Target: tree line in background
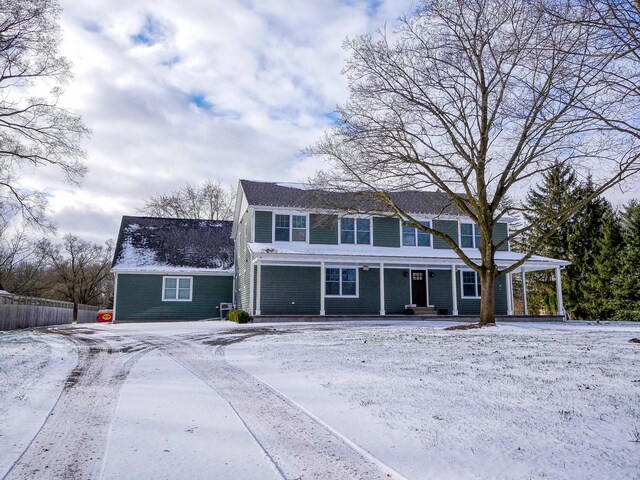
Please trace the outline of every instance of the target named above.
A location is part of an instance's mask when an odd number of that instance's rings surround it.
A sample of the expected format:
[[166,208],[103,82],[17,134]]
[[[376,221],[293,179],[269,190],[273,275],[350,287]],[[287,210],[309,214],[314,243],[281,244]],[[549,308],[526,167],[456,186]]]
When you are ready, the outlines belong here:
[[[591,200],[559,229],[555,231],[538,251],[540,255],[569,260],[571,264],[562,271],[565,308],[570,318],[581,319],[607,319],[640,321],[640,201],[633,199],[619,209],[615,209],[609,201],[599,196]],[[593,189],[591,179],[580,180],[575,171],[569,167],[558,164],[544,175],[544,182],[528,194],[526,203],[531,207],[531,211],[545,218],[553,218],[556,213],[590,195]],[[527,274],[529,309],[530,313],[540,313],[555,312],[557,308],[554,273],[550,272],[539,272]],[[534,238],[548,233],[550,226],[542,219],[531,218],[535,224]],[[514,249],[522,249],[530,240],[525,235],[514,245]]]
[[78,305],[83,304],[110,308],[113,298],[113,281],[110,271],[113,252],[113,241],[109,240],[103,245],[99,245],[70,234],[65,235],[61,242],[57,243],[50,238],[34,238],[26,228],[16,229],[5,226],[0,230],[0,284],[4,290],[12,294],[73,302],[73,321],[77,319]]

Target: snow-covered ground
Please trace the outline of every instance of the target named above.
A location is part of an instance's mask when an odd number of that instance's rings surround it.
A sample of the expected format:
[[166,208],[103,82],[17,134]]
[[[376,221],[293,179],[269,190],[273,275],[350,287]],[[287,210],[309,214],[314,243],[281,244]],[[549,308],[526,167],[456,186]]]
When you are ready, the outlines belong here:
[[214,321],[176,324],[87,325],[0,334],[0,478],[216,478],[255,479],[282,478],[627,479],[640,478],[640,344],[628,341],[640,336],[639,324],[512,324],[471,331],[444,331],[446,324],[430,322],[383,323],[238,325]]

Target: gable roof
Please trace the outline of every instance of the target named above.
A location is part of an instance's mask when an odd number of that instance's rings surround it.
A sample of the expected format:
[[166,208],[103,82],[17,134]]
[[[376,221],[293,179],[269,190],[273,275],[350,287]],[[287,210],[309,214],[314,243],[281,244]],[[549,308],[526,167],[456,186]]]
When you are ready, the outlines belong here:
[[232,222],[190,219],[123,216],[115,249],[112,271],[116,272],[135,271],[163,271],[167,272],[183,270],[232,271],[234,258],[234,243],[231,237]]
[[[364,192],[333,192],[311,188],[305,185],[270,182],[259,182],[247,180],[241,180],[240,182],[249,204],[256,206],[281,207],[312,209],[337,209],[352,210],[357,209],[375,211],[384,211],[389,210],[381,202],[377,202]],[[441,192],[419,191],[402,191],[389,194],[398,207],[409,213],[418,214],[441,215],[462,215],[461,211],[452,203],[446,193]]]

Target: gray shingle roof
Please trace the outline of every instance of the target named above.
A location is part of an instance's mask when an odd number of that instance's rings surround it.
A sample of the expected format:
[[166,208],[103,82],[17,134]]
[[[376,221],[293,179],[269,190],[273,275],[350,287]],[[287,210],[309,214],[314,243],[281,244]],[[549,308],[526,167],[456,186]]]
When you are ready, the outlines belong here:
[[[241,184],[250,205],[261,206],[300,208],[309,209],[343,209],[349,211],[361,210],[366,211],[384,211],[389,210],[379,202],[374,201],[370,195],[365,192],[332,192],[308,188],[301,185],[267,182],[259,182],[247,180],[240,180]],[[460,210],[452,204],[448,196],[442,192],[416,191],[405,191],[401,192],[391,192],[390,196],[398,207],[408,213],[436,215],[461,215]]]
[[114,254],[113,269],[144,269],[157,270],[179,268],[227,270],[233,267],[234,243],[231,237],[232,222],[189,219],[123,216]]

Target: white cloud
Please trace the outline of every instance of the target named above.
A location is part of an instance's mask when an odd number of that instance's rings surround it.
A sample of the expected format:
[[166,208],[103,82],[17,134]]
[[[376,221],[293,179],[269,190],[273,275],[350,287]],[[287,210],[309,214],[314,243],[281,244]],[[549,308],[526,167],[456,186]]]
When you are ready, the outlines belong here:
[[136,214],[146,196],[217,176],[230,185],[240,178],[291,181],[305,180],[318,166],[317,161],[303,158],[299,151],[319,138],[332,121],[326,115],[346,99],[346,84],[340,73],[346,57],[341,45],[345,37],[371,31],[413,9],[414,0],[365,1],[247,0],[195,0],[146,2],[141,0],[62,0],[63,53],[73,62],[75,78],[67,87],[61,103],[79,112],[94,134],[86,143],[88,172],[81,188],[69,184],[53,169],[42,169],[24,177],[24,183],[33,188],[45,188],[50,196],[53,218],[58,222],[61,234],[70,232],[101,239],[116,236],[120,215]]

